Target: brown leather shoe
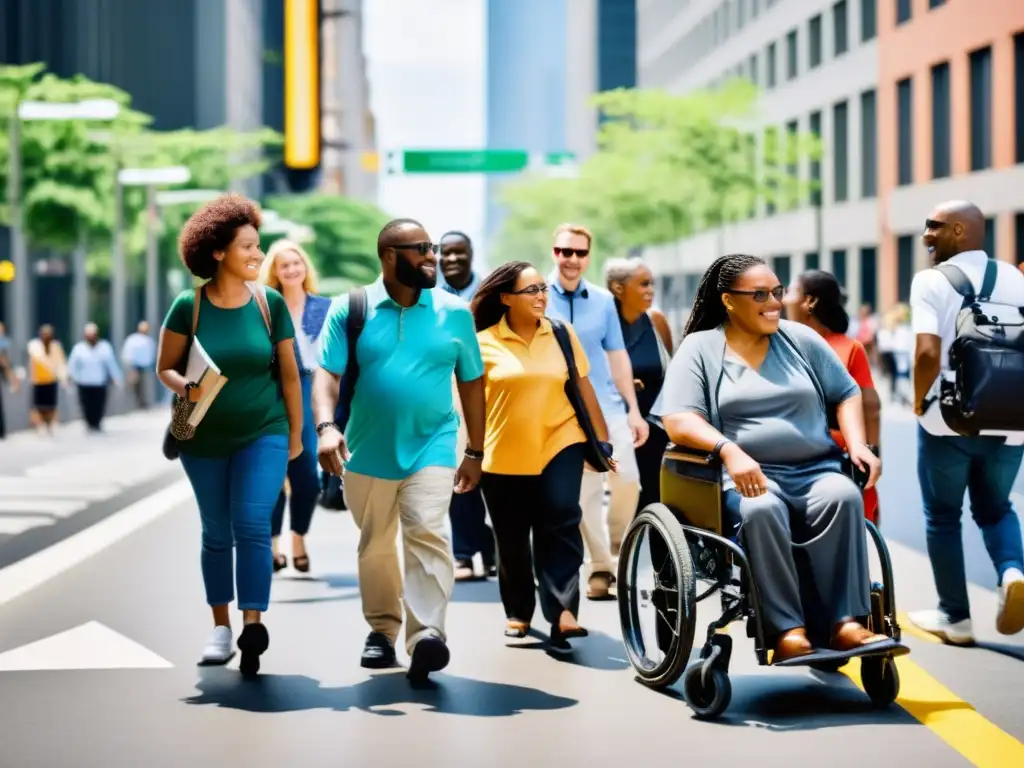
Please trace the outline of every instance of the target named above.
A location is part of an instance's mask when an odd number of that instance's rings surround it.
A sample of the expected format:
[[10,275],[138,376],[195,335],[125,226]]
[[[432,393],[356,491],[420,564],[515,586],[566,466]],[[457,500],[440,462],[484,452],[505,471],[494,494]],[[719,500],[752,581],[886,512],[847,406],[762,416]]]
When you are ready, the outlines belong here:
[[873,633],[858,622],[852,619],[847,619],[838,623],[834,629],[832,644],[833,649],[839,651],[848,651],[871,644],[885,641],[889,639],[887,636]]
[[805,628],[800,627],[789,630],[781,635],[776,642],[772,659],[773,664],[813,653],[814,649],[807,637]]

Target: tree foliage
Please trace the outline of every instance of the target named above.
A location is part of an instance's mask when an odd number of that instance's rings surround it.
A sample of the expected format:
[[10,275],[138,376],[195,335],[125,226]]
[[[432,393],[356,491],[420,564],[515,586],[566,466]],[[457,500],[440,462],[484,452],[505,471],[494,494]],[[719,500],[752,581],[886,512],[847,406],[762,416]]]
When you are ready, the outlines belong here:
[[794,205],[806,197],[808,185],[799,183],[793,170],[802,157],[819,157],[819,143],[810,136],[789,135],[785,141],[768,134],[761,167],[756,163],[757,91],[747,80],[734,80],[721,88],[678,96],[659,90],[620,89],[599,94],[593,100],[604,119],[598,132],[598,151],[580,166],[577,179],[525,176],[505,186],[502,196],[507,213],[496,250],[502,258],[531,258],[535,253],[547,263],[552,229],[562,220],[575,219],[595,232],[594,267],[608,257],[625,254],[634,248],[674,243],[701,230],[749,218],[759,196],[782,208]]
[[380,272],[376,248],[379,231],[388,220],[388,215],[375,205],[348,198],[322,193],[274,196],[266,199],[266,206],[280,214],[283,218],[292,220],[311,228],[316,237],[306,248],[323,277],[341,279],[340,285],[347,284],[354,285],[372,282]]

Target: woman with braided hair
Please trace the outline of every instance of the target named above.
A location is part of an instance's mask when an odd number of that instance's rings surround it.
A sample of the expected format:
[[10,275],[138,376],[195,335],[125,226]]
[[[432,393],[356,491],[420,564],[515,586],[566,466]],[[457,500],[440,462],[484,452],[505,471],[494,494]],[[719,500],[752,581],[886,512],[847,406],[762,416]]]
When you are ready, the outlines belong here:
[[[668,369],[661,397],[655,408],[672,442],[713,453],[723,462],[724,506],[733,521],[727,534],[738,534],[748,555],[760,595],[763,620],[774,651],[773,664],[815,652],[807,630],[809,620],[816,624],[810,636],[838,651],[854,651],[866,645],[892,642],[867,630],[861,622],[869,613],[869,576],[861,494],[854,482],[841,473],[840,453],[829,432],[828,407],[836,408],[839,427],[853,463],[869,475],[869,488],[878,481],[881,463],[866,445],[861,392],[829,345],[807,326],[780,320],[785,287],[762,259],[747,255],[730,255],[717,259],[703,276],[682,343]],[[807,565],[805,587],[812,583],[822,605],[805,618],[796,559],[797,552]]]

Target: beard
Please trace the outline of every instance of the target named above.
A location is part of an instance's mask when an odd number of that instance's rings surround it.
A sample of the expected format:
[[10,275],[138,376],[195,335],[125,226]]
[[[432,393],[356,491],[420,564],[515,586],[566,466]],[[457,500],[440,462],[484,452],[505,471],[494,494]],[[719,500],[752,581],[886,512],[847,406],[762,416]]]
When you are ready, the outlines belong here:
[[402,255],[396,261],[396,279],[405,286],[416,289],[430,289],[435,287],[437,282],[437,276],[436,269],[433,275],[429,275],[420,269],[414,266]]

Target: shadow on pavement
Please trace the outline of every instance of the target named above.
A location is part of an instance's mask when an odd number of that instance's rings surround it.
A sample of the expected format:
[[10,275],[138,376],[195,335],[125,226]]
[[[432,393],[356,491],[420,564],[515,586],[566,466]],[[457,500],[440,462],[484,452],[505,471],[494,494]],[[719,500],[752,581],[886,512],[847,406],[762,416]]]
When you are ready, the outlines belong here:
[[[724,715],[711,722],[715,725],[766,729],[772,731],[801,731],[869,725],[885,725],[902,726],[920,724],[908,712],[895,705],[883,710],[874,709],[867,696],[843,675],[818,676],[803,678],[785,675],[752,674],[732,676],[733,698]],[[686,706],[678,685],[657,693],[678,700],[682,706]],[[966,704],[959,702],[935,703],[941,709],[971,708]]]
[[385,716],[401,716],[407,713],[396,707],[412,704],[433,712],[480,717],[509,717],[523,712],[563,709],[576,705],[578,701],[527,687],[482,681],[442,674],[436,676],[432,685],[414,689],[402,670],[377,674],[353,686],[324,689],[316,679],[301,675],[264,675],[253,681],[243,681],[235,670],[219,669],[201,671],[196,687],[200,693],[181,700],[191,705],[210,705],[250,712],[271,713],[293,712],[317,709],[330,709],[341,712],[354,709]]
[[[571,654],[548,654],[564,663],[604,671],[622,671],[630,667],[625,655],[625,650],[621,640],[595,630],[591,629],[588,637],[570,640],[573,650]],[[542,639],[535,643],[514,642],[506,643],[507,648],[520,650],[548,651],[547,636],[532,629],[529,636]]]
[[496,580],[482,578],[477,580],[457,582],[454,587],[450,602],[465,603],[481,603],[496,604],[501,602]]
[[975,648],[984,650],[1002,655],[1007,657],[1016,659],[1020,661],[1024,661],[1024,646],[979,641],[975,643]]

